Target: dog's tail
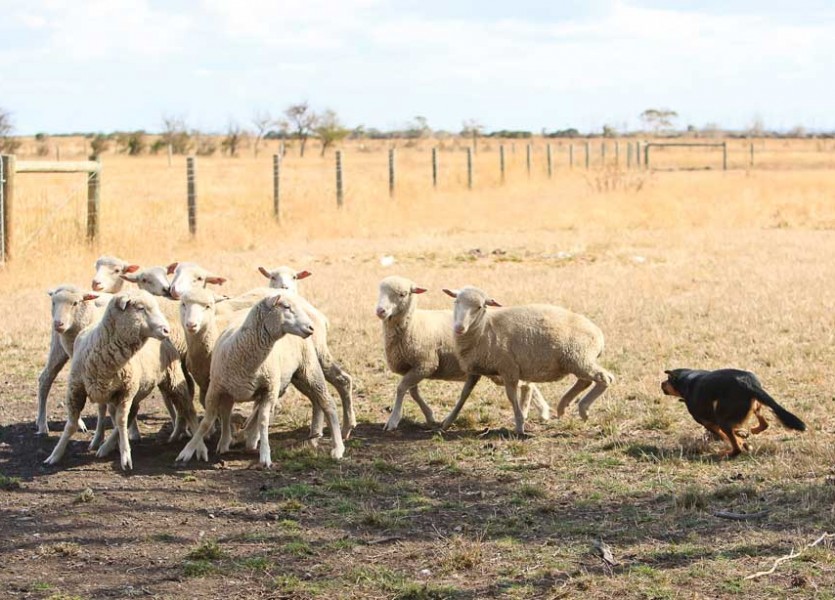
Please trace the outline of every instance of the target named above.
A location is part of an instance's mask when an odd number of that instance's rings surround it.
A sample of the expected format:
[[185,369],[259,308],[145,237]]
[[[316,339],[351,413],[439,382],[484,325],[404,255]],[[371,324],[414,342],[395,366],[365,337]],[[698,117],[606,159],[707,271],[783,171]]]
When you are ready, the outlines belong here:
[[768,394],[759,386],[750,385],[753,396],[762,403],[770,408],[785,427],[795,430],[802,431],[806,431],[806,424],[799,418],[781,406]]

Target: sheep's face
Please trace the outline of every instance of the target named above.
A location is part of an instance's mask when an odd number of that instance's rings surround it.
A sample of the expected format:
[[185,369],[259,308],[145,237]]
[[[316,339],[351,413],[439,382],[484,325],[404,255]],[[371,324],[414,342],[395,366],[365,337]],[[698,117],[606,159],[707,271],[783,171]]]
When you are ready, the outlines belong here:
[[212,274],[195,263],[183,262],[181,263],[173,263],[167,267],[167,273],[173,275],[169,290],[171,299],[179,300],[185,293],[194,288],[203,288],[210,284],[221,285],[225,283],[226,279]]
[[135,272],[139,269],[138,265],[129,264],[122,260],[117,258],[106,256],[102,256],[96,262],[95,267],[96,271],[92,283],[92,287],[93,291],[110,293],[116,293],[121,290],[123,283],[121,275]]
[[65,333],[74,327],[78,322],[80,317],[86,310],[86,302],[95,298],[95,295],[86,295],[82,292],[73,286],[57,288],[48,292],[51,298],[51,304],[53,328],[57,333]]
[[415,295],[427,292],[426,288],[419,287],[405,277],[391,276],[382,280],[379,286],[379,295],[375,314],[382,320],[386,320],[414,309],[417,302]]
[[298,280],[304,279],[313,274],[306,270],[298,271],[286,266],[281,266],[276,269],[269,271],[263,267],[259,267],[259,272],[269,279],[269,288],[286,290],[293,293],[298,293]]
[[498,303],[481,290],[473,287],[466,287],[460,290],[443,289],[447,295],[455,298],[453,314],[453,330],[456,335],[463,335],[469,331],[484,318],[488,306],[499,307]]
[[300,304],[290,295],[280,295],[269,297],[262,301],[268,311],[266,326],[271,337],[276,340],[286,334],[307,338],[314,333],[314,326],[309,316]]
[[122,274],[121,278],[125,280],[136,284],[139,288],[148,292],[155,296],[170,297],[170,284],[168,279],[166,270],[162,267],[152,267],[139,270],[134,273]]
[[201,288],[188,291],[182,296],[180,306],[180,314],[181,322],[186,331],[190,333],[196,333],[201,330],[210,323],[214,316],[216,302],[226,297],[216,298],[215,295]]
[[115,296],[108,310],[115,311],[118,323],[117,330],[124,329],[128,331],[134,331],[144,338],[166,339],[170,333],[170,326],[166,318],[161,311],[155,298],[147,292],[140,290]]

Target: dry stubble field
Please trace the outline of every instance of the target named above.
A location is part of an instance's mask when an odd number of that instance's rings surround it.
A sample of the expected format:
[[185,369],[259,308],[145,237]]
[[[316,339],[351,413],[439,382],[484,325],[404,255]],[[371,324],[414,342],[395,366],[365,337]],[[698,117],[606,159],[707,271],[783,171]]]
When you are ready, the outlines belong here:
[[[452,185],[434,194],[406,176],[398,199],[388,200],[383,176],[350,186],[346,210],[336,215],[328,190],[288,185],[284,226],[270,223],[268,159],[201,161],[201,235],[193,242],[185,234],[183,171],[166,167],[165,159],[105,158],[101,243],[91,251],[55,223],[84,225],[67,207],[0,276],[0,385],[0,499],[0,596],[19,598],[315,598],[556,598],[833,597],[835,566],[830,539],[755,581],[744,579],[835,527],[835,447],[832,298],[835,287],[835,174],[825,170],[637,173],[558,170],[550,181],[540,175],[468,192]],[[158,396],[144,402],[140,425],[145,438],[134,447],[135,472],[124,475],[114,460],[97,460],[86,450],[89,434],[78,434],[59,468],[42,468],[63,423],[64,374],[50,396],[50,438],[34,436],[36,381],[48,344],[48,286],[63,281],[87,283],[95,256],[106,251],[146,265],[193,259],[230,278],[223,291],[238,292],[263,282],[255,267],[288,263],[312,270],[303,292],[332,319],[332,350],[355,377],[359,424],[342,462],[303,447],[309,408],[297,394],[289,393],[271,430],[276,466],[268,472],[250,468],[253,458],[238,451],[208,464],[174,465],[183,443],[166,444],[158,433],[169,430]],[[391,273],[405,274],[432,290],[420,299],[428,307],[451,306],[439,288],[470,283],[486,288],[502,303],[553,302],[589,315],[607,335],[604,363],[619,378],[582,423],[573,409],[564,420],[530,420],[531,440],[509,439],[513,414],[499,389],[482,382],[454,428],[444,435],[424,429],[418,409],[407,401],[407,419],[394,434],[380,431],[398,379],[386,371],[374,308],[378,280]],[[757,372],[772,395],[807,422],[810,430],[800,435],[775,426],[753,440],[753,452],[729,463],[715,459],[723,445],[707,441],[680,403],[662,395],[659,386],[665,367],[745,367]],[[28,178],[18,197],[18,219],[32,231],[77,181]],[[442,415],[457,397],[458,384],[429,383],[423,394]],[[735,522],[714,517],[714,512],[767,513],[764,518]],[[592,548],[601,539],[611,548],[616,564],[607,566]],[[563,382],[542,387],[552,406],[569,384]],[[397,262],[384,268],[379,258],[391,254]],[[600,193],[602,180],[615,190]]]

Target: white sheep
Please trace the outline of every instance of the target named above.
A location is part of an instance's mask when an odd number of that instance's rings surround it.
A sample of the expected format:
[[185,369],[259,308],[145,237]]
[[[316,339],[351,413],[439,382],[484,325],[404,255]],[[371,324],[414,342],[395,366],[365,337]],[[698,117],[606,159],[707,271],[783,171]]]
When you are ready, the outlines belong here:
[[120,278],[124,280],[135,284],[140,288],[156,296],[170,298],[170,283],[167,276],[167,271],[164,267],[158,266],[141,268],[131,272],[124,272],[120,274]]
[[[396,429],[402,417],[402,405],[405,394],[409,393],[419,406],[428,424],[436,424],[432,410],[419,394],[418,385],[424,379],[451,381],[467,381],[464,388],[468,394],[477,381],[478,377],[468,377],[456,357],[452,329],[453,311],[418,309],[416,296],[427,291],[407,278],[391,275],[380,282],[376,313],[382,322],[384,346],[387,364],[393,372],[402,376],[396,392],[394,406],[384,429],[390,431]],[[543,419],[549,419],[549,408],[536,387],[522,381],[522,393],[526,411],[532,396]]]
[[[208,451],[203,440],[217,418],[221,417],[221,436],[218,446],[218,452],[225,452],[231,444],[231,427],[229,422],[233,403],[255,401],[254,411],[259,411],[258,422],[259,463],[267,467],[271,465],[268,431],[272,408],[280,393],[282,377],[281,352],[276,342],[286,334],[308,337],[314,332],[313,323],[298,300],[291,295],[276,295],[264,298],[243,315],[232,322],[219,337],[212,354],[209,388],[206,397],[206,412],[203,420],[186,446],[177,458],[178,462],[187,462],[196,454],[201,460],[208,460]],[[335,407],[323,407],[334,435],[334,448],[331,455],[337,458],[342,456],[344,449],[339,432],[339,422]]]
[[127,423],[136,412],[134,407],[157,387],[187,420],[193,431],[197,429],[197,420],[182,372],[178,354],[166,340],[170,330],[168,322],[159,309],[156,299],[149,293],[139,290],[116,295],[110,300],[99,323],[82,331],[76,339],[71,365],[67,396],[68,418],[63,432],[54,450],[44,463],[55,464],[61,459],[72,436],[78,430],[78,417],[88,397],[95,403],[108,405],[114,420],[114,430],[98,450],[96,457],[106,457],[118,443],[122,470],[133,469]]
[[[557,381],[570,374],[576,375],[577,380],[560,401],[557,412],[561,417],[571,401],[591,385],[595,386],[579,401],[579,414],[583,420],[587,420],[589,407],[614,380],[614,376],[600,365],[598,360],[604,348],[604,336],[600,329],[586,317],[561,307],[550,305],[532,305],[504,308],[479,288],[466,287],[460,290],[443,289],[447,294],[455,299],[453,329],[456,354],[465,372],[475,375],[499,376],[504,382],[506,393],[514,411],[516,433],[523,436],[525,416],[517,395],[517,381],[522,380],[537,382]],[[462,393],[457,405],[443,423],[443,428],[452,423],[466,400],[466,395]]]
[[117,293],[122,290],[123,282],[122,275],[132,273],[139,269],[139,265],[129,263],[119,258],[108,256],[100,256],[95,263],[95,274],[92,281],[92,287],[93,291],[109,293]]
[[[343,433],[346,440],[351,432],[356,426],[356,418],[353,406],[353,380],[349,373],[335,360],[329,348],[328,341],[329,322],[326,316],[303,297],[299,296],[300,301],[304,302],[304,308],[313,321],[315,328],[313,341],[323,373],[327,382],[334,386],[340,398],[343,410]],[[285,265],[269,271],[263,267],[259,267],[259,272],[270,280],[270,288],[298,294],[298,281],[313,275],[307,270],[297,271]],[[323,424],[321,419],[322,414],[314,410],[314,426],[321,432]]]
[[167,266],[167,275],[173,275],[170,285],[170,297],[178,301],[183,293],[194,287],[204,287],[209,284],[221,285],[227,281],[226,279],[212,274],[207,270],[194,263],[188,262],[174,262]]

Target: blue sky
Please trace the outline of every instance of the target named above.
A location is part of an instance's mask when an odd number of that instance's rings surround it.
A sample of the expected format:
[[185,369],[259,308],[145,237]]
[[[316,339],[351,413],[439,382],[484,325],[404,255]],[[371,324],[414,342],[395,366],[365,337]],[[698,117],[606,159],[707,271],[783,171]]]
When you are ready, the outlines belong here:
[[290,104],[307,99],[315,109],[334,109],[348,126],[399,128],[419,114],[435,129],[458,130],[465,119],[476,119],[488,129],[576,129],[599,132],[605,123],[619,129],[640,127],[639,114],[648,107],[668,107],[680,113],[677,125],[747,127],[757,118],[768,128],[835,130],[835,2],[820,0],[771,1],[767,0],[562,0],[539,1],[413,0],[0,0],[0,107],[11,111],[19,133],[159,129],[163,115],[182,116],[191,127],[221,132],[231,120],[246,126],[258,110],[278,115]]

